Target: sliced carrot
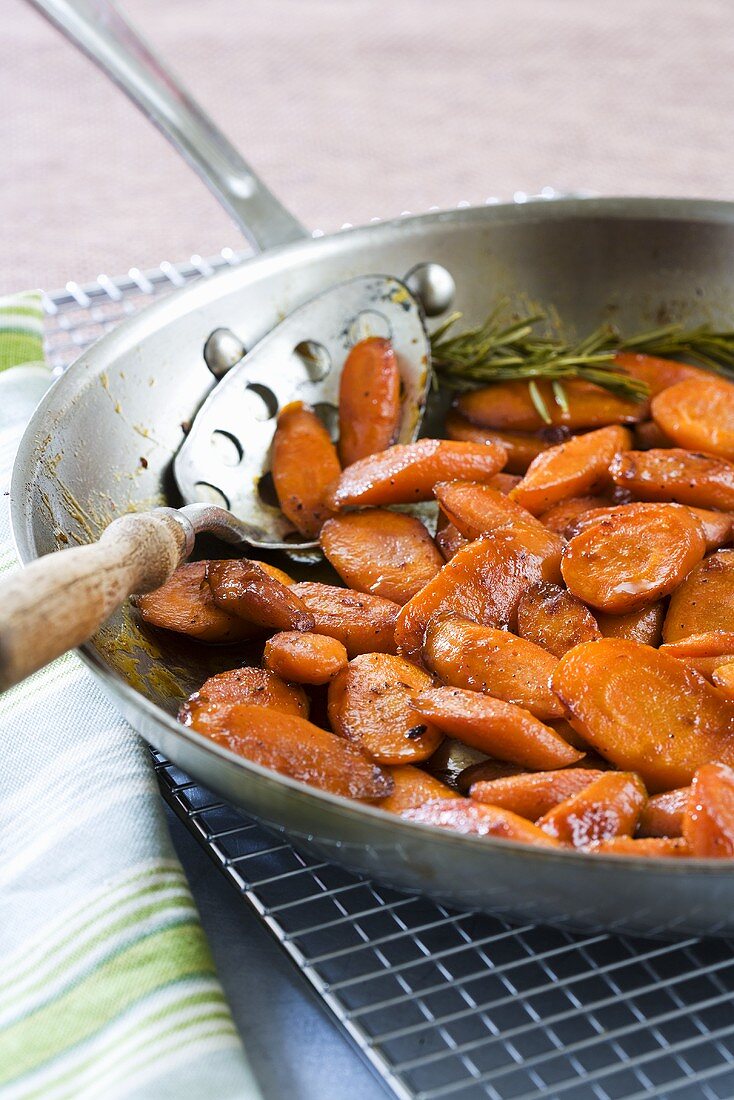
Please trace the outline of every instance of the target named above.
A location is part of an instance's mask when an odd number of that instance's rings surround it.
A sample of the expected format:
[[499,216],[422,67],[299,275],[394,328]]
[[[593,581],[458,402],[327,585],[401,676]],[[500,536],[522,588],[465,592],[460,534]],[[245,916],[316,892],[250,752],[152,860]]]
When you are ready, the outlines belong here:
[[575,645],[600,638],[601,634],[594,617],[585,604],[570,592],[554,584],[542,583],[531,587],[521,596],[517,611],[517,631],[520,636],[540,646],[559,658]]
[[575,437],[548,450],[534,459],[524,477],[511,493],[511,497],[536,516],[545,512],[560,501],[589,494],[608,485],[610,465],[617,455],[631,446],[631,437],[627,430],[617,425],[607,427]]
[[474,482],[456,480],[448,483],[439,483],[434,490],[442,510],[452,524],[466,539],[473,541],[487,534],[506,536],[516,545],[543,560],[547,577],[557,576],[560,580],[560,563],[564,545],[563,539],[549,530],[523,507],[510,497],[506,496],[490,486]]
[[380,803],[380,808],[392,813],[400,814],[407,810],[421,806],[430,801],[437,800],[459,799],[459,795],[450,788],[420,768],[408,764],[387,768],[394,782],[393,793]]
[[556,806],[579,792],[604,773],[598,770],[571,767],[558,770],[523,774],[475,782],[471,786],[471,799],[510,810],[522,817],[535,822]]
[[222,707],[235,704],[264,706],[285,713],[307,718],[309,709],[308,700],[302,688],[296,685],[287,683],[272,671],[251,667],[244,667],[221,673],[209,678],[179,709],[178,719],[186,725],[193,725],[201,732],[205,732],[210,720],[217,721],[217,713]]
[[691,635],[717,631],[734,632],[734,549],[718,551],[710,555],[692,570],[672,596],[664,624],[663,634],[666,642],[676,642]]
[[705,380],[711,379],[711,373],[704,369],[673,360],[632,352],[617,352],[615,356],[615,366],[620,367],[633,377],[646,383],[653,397],[670,387],[686,379]]
[[577,525],[580,518],[593,509],[608,507],[611,503],[610,498],[605,496],[584,496],[582,497],[573,497],[560,502],[541,514],[538,519],[550,530],[568,539],[578,533]]
[[599,753],[620,768],[639,773],[651,793],[664,791],[689,784],[697,768],[711,759],[734,762],[734,709],[715,689],[673,657],[640,643],[607,638],[578,646],[561,659],[553,677],[553,687],[567,709],[570,722]]
[[503,470],[496,474],[485,483],[506,496],[521,480],[521,476],[507,472]]
[[539,827],[562,842],[578,848],[597,842],[620,836],[632,836],[647,798],[646,790],[638,775],[627,772],[605,772],[589,784],[547,812],[538,822]]
[[279,415],[272,446],[272,475],[275,489],[282,511],[299,532],[309,538],[316,538],[323,523],[332,514],[325,501],[326,491],[339,476],[341,468],[336,450],[326,429],[314,412],[299,402],[293,402],[284,408]]
[[612,514],[597,520],[572,539],[566,547],[562,564],[563,577],[570,591],[592,607],[610,614],[620,614],[635,611],[669,594],[703,558],[706,548],[701,525],[688,509],[672,504],[645,503],[625,506]]
[[389,340],[379,337],[370,337],[355,344],[349,352],[340,377],[339,400],[339,456],[344,467],[395,444],[399,429],[401,416],[400,388],[401,382],[397,358]]
[[384,597],[402,605],[425,586],[439,571],[445,562],[422,522],[416,517],[380,509],[337,516],[327,521],[321,531],[320,542],[325,555],[342,579],[350,588]]
[[695,857],[734,858],[734,770],[722,763],[707,763],[699,768],[693,780],[683,821],[683,835]]
[[695,451],[700,450],[734,460],[734,385],[720,377],[709,375],[706,379],[693,378],[682,381],[661,393],[653,399],[652,406],[653,419],[676,446]]
[[314,620],[293,590],[292,585],[285,585],[270,575],[255,562],[243,558],[207,562],[206,577],[216,604],[228,613],[258,626],[275,629],[308,631],[313,628]]
[[692,853],[687,841],[680,837],[655,837],[635,838],[627,836],[620,836],[593,843],[585,847],[584,851],[594,854],[607,854],[648,858],[681,858],[690,857]]
[[272,636],[266,643],[263,658],[264,666],[289,681],[315,685],[328,683],[348,662],[348,654],[343,644],[337,639],[313,633],[285,631]]
[[[458,531],[454,525],[446,521],[437,529],[435,541],[445,561],[450,561],[458,551],[467,545],[469,541]],[[438,514],[442,516],[443,512]]]
[[[535,383],[554,427],[562,424],[573,430],[597,428],[612,424],[634,423],[645,418],[649,413],[649,403],[620,398],[593,384],[578,380],[571,380],[563,384],[567,404],[563,408],[557,403],[551,382]],[[461,395],[456,402],[458,412],[472,422],[483,427],[536,432],[546,426],[530,394],[527,383],[522,381],[495,382],[489,386]]]
[[584,755],[571,747],[553,729],[539,721],[526,709],[476,691],[447,687],[424,690],[413,696],[413,706],[423,718],[437,726],[446,733],[496,758],[529,768],[545,769],[561,767],[577,762]]
[[395,652],[395,630],[399,609],[397,604],[378,596],[317,582],[300,582],[292,587],[314,619],[313,632],[335,638],[343,643],[350,657],[369,652]]
[[165,584],[151,592],[135,597],[134,602],[144,622],[150,625],[183,634],[208,643],[232,643],[252,637],[258,632],[253,625],[227,612],[216,603],[206,578],[207,561],[186,563],[178,568]]
[[501,446],[492,444],[477,444],[430,439],[424,439],[415,443],[395,446],[353,464],[344,470],[329,496],[330,506],[337,510],[347,507],[379,506],[423,501],[432,499],[434,487],[438,482],[458,478],[487,481],[501,469],[505,461],[505,451]]
[[563,707],[551,688],[550,681],[558,663],[557,659],[540,647],[507,631],[489,628],[457,616],[433,621],[426,632],[423,655],[426,665],[448,685],[482,692],[524,708],[543,721],[563,717]]
[[734,660],[718,667],[712,674],[712,679],[715,686],[729,699],[734,701]]
[[398,617],[395,635],[400,651],[412,658],[419,659],[427,626],[434,617],[450,614],[463,615],[480,623],[499,627],[513,625],[520,596],[531,584],[546,579],[543,561],[504,538],[488,536],[461,548],[435,577],[403,607]]
[[533,459],[552,445],[538,435],[527,432],[501,431],[493,431],[478,427],[455,411],[451,411],[446,418],[444,427],[448,438],[453,440],[477,443],[490,443],[503,445],[507,455],[505,470],[512,474],[523,474]]
[[634,448],[641,451],[648,450],[655,448],[667,448],[673,446],[671,441],[653,420],[647,420],[633,426],[632,433]]
[[558,843],[527,820],[506,810],[490,806],[467,799],[434,800],[414,809],[404,811],[402,815],[407,820],[449,829],[465,835],[492,836],[543,847],[555,847]]
[[637,830],[637,835],[643,837],[663,837],[676,838],[682,836],[683,816],[687,805],[690,787],[686,786],[658,794],[650,797],[641,814]]
[[328,698],[328,714],[330,723],[335,732],[355,743],[369,756],[381,764],[404,764],[421,762],[431,756],[441,742],[443,735],[435,726],[426,722],[412,704],[412,695],[431,686],[431,679],[425,672],[400,657],[370,652],[357,657],[331,681]]
[[611,466],[611,474],[617,486],[630,490],[635,499],[653,501],[671,501],[707,509],[734,511],[734,464],[718,456],[673,448],[642,451],[629,451],[618,454]]
[[662,639],[662,631],[665,614],[665,603],[661,601],[648,605],[640,610],[619,615],[612,615],[597,611],[595,617],[603,637],[626,639],[657,647]]
[[668,642],[661,646],[661,650],[681,659],[701,657],[726,657],[734,653],[734,631],[715,629],[697,634],[691,634],[672,642]]
[[302,718],[266,707],[237,704],[227,704],[211,715],[203,729],[194,720],[193,727],[217,744],[260,765],[317,788],[355,799],[375,800],[387,797],[392,791],[394,784],[390,775],[366,757],[354,746]]
[[[732,514],[680,505],[676,507],[685,507],[700,524],[705,543],[705,548],[707,553],[722,547],[731,540],[732,530]],[[580,515],[576,521],[573,534],[579,534],[598,520],[621,514],[634,515],[639,509],[656,505],[634,504],[624,505],[613,505],[594,508]]]

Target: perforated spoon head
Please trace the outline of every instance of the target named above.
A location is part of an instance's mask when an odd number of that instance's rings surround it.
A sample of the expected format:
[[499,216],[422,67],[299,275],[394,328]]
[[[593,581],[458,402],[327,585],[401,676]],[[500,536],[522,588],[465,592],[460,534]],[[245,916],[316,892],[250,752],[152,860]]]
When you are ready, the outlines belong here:
[[279,409],[294,401],[303,401],[319,415],[334,439],[338,428],[338,399],[341,370],[352,345],[369,336],[389,337],[396,355],[401,376],[402,412],[397,442],[410,443],[419,433],[430,380],[430,345],[417,300],[401,281],[391,276],[373,275],[358,277],[326,291],[296,309],[223,376],[202,405],[172,465],[178,488],[186,504],[210,503],[230,511],[248,533],[247,542],[257,549],[308,550],[319,544],[297,532],[279,509],[270,474],[270,454]]

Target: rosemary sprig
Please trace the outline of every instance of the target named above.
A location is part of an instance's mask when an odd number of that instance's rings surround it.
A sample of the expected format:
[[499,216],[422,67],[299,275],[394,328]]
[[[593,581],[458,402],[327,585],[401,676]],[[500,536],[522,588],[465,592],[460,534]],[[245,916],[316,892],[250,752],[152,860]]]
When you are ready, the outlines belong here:
[[554,330],[554,313],[541,310],[523,317],[507,317],[507,302],[499,303],[482,325],[458,333],[454,330],[462,315],[455,312],[432,333],[431,342],[435,384],[458,391],[466,391],[502,380],[523,380],[528,382],[532,401],[545,422],[550,424],[551,418],[537,382],[551,381],[554,401],[562,408],[568,408],[563,380],[582,379],[602,387],[624,398],[641,401],[650,396],[647,384],[625,372],[615,361],[615,352],[623,350],[661,356],[692,359],[710,369],[724,373],[734,373],[734,331],[719,332],[705,324],[689,330],[681,324],[673,324],[625,338],[612,325],[603,325],[578,342],[570,343]]

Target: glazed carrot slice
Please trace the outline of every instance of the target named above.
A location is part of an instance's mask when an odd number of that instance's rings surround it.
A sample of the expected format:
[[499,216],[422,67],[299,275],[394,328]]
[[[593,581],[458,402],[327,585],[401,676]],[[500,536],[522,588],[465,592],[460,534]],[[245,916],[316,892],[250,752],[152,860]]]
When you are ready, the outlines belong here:
[[164,585],[151,592],[134,598],[134,602],[144,622],[150,625],[183,634],[208,643],[232,643],[252,637],[257,631],[252,624],[230,614],[216,603],[206,578],[207,561],[186,563],[178,568]]
[[596,611],[595,617],[602,636],[636,641],[651,646],[658,646],[662,639],[662,631],[665,614],[665,603],[661,601],[635,611],[620,615],[611,615]]
[[695,451],[700,450],[734,460],[734,385],[722,378],[710,375],[704,379],[689,379],[678,383],[656,396],[652,403],[653,419],[675,446]]
[[410,765],[401,765],[387,769],[394,782],[393,793],[380,803],[380,808],[392,813],[400,814],[407,810],[421,806],[430,801],[437,800],[459,799],[459,795],[450,788],[420,768]]
[[289,630],[312,630],[314,623],[313,617],[308,613],[303,603],[293,591],[292,586],[285,585],[270,575],[256,563],[245,559],[207,561],[206,577],[216,604],[230,614],[261,627]]
[[500,627],[513,625],[520,596],[531,584],[547,579],[542,561],[503,537],[489,536],[468,544],[457,552],[436,577],[430,582],[403,607],[398,617],[395,636],[400,651],[410,658],[419,659],[427,626],[432,619],[450,614],[464,616],[483,624]]
[[698,769],[692,783],[683,822],[683,836],[690,846],[692,855],[700,857],[734,858],[734,770],[722,763],[708,763]]
[[712,679],[715,686],[729,699],[734,701],[734,657],[731,661],[718,667],[714,671],[712,675]]
[[536,821],[556,806],[579,792],[604,773],[598,770],[571,767],[558,770],[522,774],[473,783],[471,787],[471,799],[509,810],[531,821]]
[[356,657],[330,683],[328,699],[328,714],[330,723],[335,732],[355,743],[371,758],[382,764],[404,764],[421,762],[431,756],[441,742],[443,735],[436,727],[426,722],[412,704],[412,694],[430,687],[432,680],[426,673],[402,658],[386,654],[370,653]]
[[476,443],[490,443],[503,445],[507,455],[505,470],[511,474],[523,474],[531,462],[536,456],[553,445],[539,436],[528,432],[494,431],[478,427],[453,410],[447,416],[444,425],[447,437],[452,440]]
[[673,657],[645,645],[629,641],[607,638],[578,646],[562,658],[553,676],[553,687],[567,709],[570,722],[599,753],[620,768],[637,772],[652,793],[688,785],[698,767],[712,759],[734,762],[734,709],[719,692]]
[[448,734],[492,756],[527,768],[540,769],[560,768],[579,761],[583,754],[574,749],[555,731],[535,718],[528,710],[477,691],[447,687],[424,690],[413,696],[413,707],[424,719],[434,724]]
[[300,582],[292,587],[314,619],[314,633],[337,639],[343,643],[350,657],[369,652],[395,652],[395,631],[399,608],[397,604],[378,596],[317,582]]
[[682,661],[688,668],[693,670],[711,682],[714,682],[714,676],[718,668],[734,660],[734,632],[715,630],[709,632],[693,635],[662,645],[660,649]]
[[211,715],[203,729],[194,720],[193,727],[217,744],[260,765],[319,789],[347,797],[374,801],[389,796],[394,786],[390,775],[366,757],[354,746],[300,717],[266,707],[237,704],[227,704]]
[[661,837],[676,838],[682,836],[683,817],[691,788],[687,786],[658,794],[650,797],[643,810],[638,823],[637,835],[643,837]]
[[[603,427],[611,424],[634,423],[649,415],[649,402],[622,399],[599,387],[584,381],[570,380],[563,383],[568,406],[564,408],[557,404],[551,383],[539,381],[537,388],[549,414],[552,426],[566,426],[573,431]],[[526,382],[521,381],[496,382],[488,386],[462,395],[456,399],[456,410],[473,424],[494,429],[535,432],[547,426],[536,408]]]
[[538,520],[514,500],[489,486],[474,482],[456,480],[448,483],[439,483],[434,490],[442,510],[452,524],[466,539],[473,541],[487,534],[500,534],[509,538],[518,548],[522,548],[544,561],[546,575],[550,578],[556,575],[560,580],[560,563],[565,541],[550,531]]
[[734,632],[734,550],[720,550],[710,555],[692,570],[672,596],[664,624],[663,635],[666,642],[676,642],[691,635],[717,631]]
[[632,434],[634,449],[642,451],[657,448],[668,448],[673,446],[672,442],[653,420],[647,420],[633,426]]
[[443,513],[439,512],[439,527],[436,533],[435,541],[444,561],[450,561],[458,551],[468,545],[468,541],[446,518]]
[[332,514],[325,501],[326,491],[339,476],[341,468],[336,450],[326,429],[314,412],[299,402],[294,402],[283,408],[279,416],[272,446],[272,475],[275,489],[282,511],[299,532],[309,538],[317,537],[323,522]]
[[343,465],[347,466],[365,457],[384,450],[395,442],[398,434],[401,416],[400,388],[401,382],[397,358],[389,340],[379,337],[370,337],[355,344],[349,352],[340,377],[339,400],[339,456]]
[[194,725],[203,733],[211,718],[216,723],[217,712],[223,707],[236,704],[264,706],[285,713],[307,718],[309,709],[308,700],[302,688],[284,681],[272,671],[251,667],[244,667],[221,673],[209,678],[179,709],[178,719],[186,725]]
[[485,483],[505,496],[521,481],[521,476],[509,473],[503,470],[496,474]]
[[574,438],[550,448],[533,460],[525,476],[512,492],[510,496],[534,515],[542,514],[560,501],[589,494],[608,483],[610,465],[617,455],[631,446],[631,437],[627,430],[617,425],[609,426]]
[[423,655],[426,666],[450,686],[482,692],[529,710],[532,714],[544,721],[563,717],[563,707],[551,688],[550,681],[558,663],[557,659],[540,647],[505,630],[496,630],[457,616],[433,621],[426,632]]
[[686,840],[680,837],[655,837],[635,838],[627,836],[618,836],[606,840],[595,842],[586,846],[584,851],[594,854],[606,854],[652,858],[680,858],[689,857],[693,854]]
[[584,496],[571,498],[560,502],[541,514],[538,519],[550,530],[568,539],[578,533],[578,523],[580,518],[592,510],[609,506],[611,502],[610,498],[605,496]]
[[543,847],[556,847],[559,843],[525,819],[506,810],[476,802],[470,799],[434,800],[422,806],[404,811],[402,815],[407,820],[449,829],[465,835],[492,836]]
[[348,507],[380,506],[392,504],[412,503],[432,499],[434,486],[439,482],[459,478],[487,481],[501,469],[505,461],[505,451],[501,446],[493,444],[477,444],[431,439],[424,439],[415,443],[395,446],[353,464],[344,470],[329,497],[329,503],[336,510]]
[[705,541],[700,523],[687,509],[677,505],[646,503],[626,506],[594,522],[571,540],[566,547],[562,564],[563,577],[570,591],[590,606],[610,614],[620,614],[635,611],[668,595],[702,559],[705,552]]
[[643,451],[627,451],[616,456],[611,467],[612,478],[619,487],[629,490],[636,499],[651,501],[671,501],[707,509],[734,511],[734,464],[719,456],[674,448]]
[[550,835],[569,845],[578,848],[597,842],[620,836],[632,836],[647,798],[646,790],[640,778],[636,774],[623,772],[606,772],[579,791],[547,812],[538,822],[538,826]]
[[313,633],[285,631],[272,636],[266,643],[263,658],[264,666],[286,680],[315,685],[326,684],[348,663],[348,655],[345,646],[337,639]]
[[[677,507],[685,507],[700,524],[705,543],[706,553],[711,552],[723,546],[732,539],[732,514],[680,505]],[[573,534],[579,534],[598,520],[619,514],[635,514],[635,510],[646,505],[625,504],[625,505],[606,506],[594,508],[578,516]]]
[[346,585],[355,590],[381,596],[402,605],[425,586],[439,571],[445,562],[422,522],[416,517],[380,509],[337,516],[327,521],[321,531],[320,540],[324,554]]
[[684,380],[708,380],[712,377],[710,371],[673,360],[632,352],[617,352],[615,356],[615,367],[622,368],[625,372],[647,384],[653,397],[670,387]]
[[559,658],[576,645],[584,642],[596,640],[602,636],[593,615],[585,605],[570,592],[555,584],[543,583],[531,587],[520,598],[517,613],[517,631],[519,636],[533,642]]

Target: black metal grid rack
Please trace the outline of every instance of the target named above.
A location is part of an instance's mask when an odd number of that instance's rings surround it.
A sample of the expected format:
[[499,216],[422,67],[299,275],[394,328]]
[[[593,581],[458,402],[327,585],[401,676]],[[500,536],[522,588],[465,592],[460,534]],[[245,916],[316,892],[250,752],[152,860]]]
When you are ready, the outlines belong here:
[[[303,854],[219,800],[154,753],[162,794],[243,898],[262,919],[393,1094],[403,1099],[536,1100],[604,1100],[678,1097],[682,1100],[731,1100],[734,1096],[734,952],[730,941],[689,938],[671,943],[600,933],[578,935],[529,924],[518,927],[474,912],[453,912],[427,899],[400,894]],[[153,273],[132,269],[123,279],[105,277],[83,287],[70,282],[63,291],[45,296],[48,355],[53,366],[60,371],[89,343],[149,299],[226,265],[239,263],[245,254],[225,249],[218,258],[179,265],[163,264]]]

